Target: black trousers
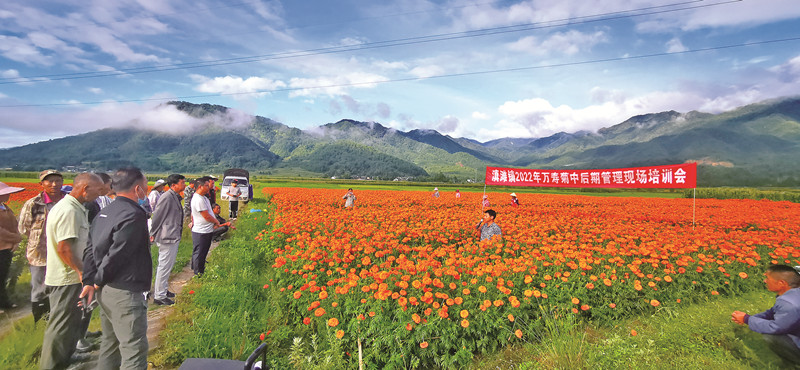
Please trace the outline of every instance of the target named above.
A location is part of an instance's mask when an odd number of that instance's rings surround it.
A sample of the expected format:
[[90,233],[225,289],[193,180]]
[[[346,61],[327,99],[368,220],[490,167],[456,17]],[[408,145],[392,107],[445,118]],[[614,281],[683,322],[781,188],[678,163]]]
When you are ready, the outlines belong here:
[[205,270],[206,259],[212,242],[213,233],[198,233],[192,232],[193,251],[191,265],[194,275],[203,274]]
[[230,213],[229,217],[232,218],[236,218],[238,213],[239,203],[238,199],[237,201],[230,201]]
[[11,249],[4,250],[0,250],[0,308],[10,308],[11,303],[7,294],[6,285],[11,263],[13,256]]

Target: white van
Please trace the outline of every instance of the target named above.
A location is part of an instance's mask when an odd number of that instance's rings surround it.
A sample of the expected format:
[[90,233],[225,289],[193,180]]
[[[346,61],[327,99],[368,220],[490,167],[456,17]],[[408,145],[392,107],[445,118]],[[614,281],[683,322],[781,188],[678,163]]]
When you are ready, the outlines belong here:
[[224,172],[223,179],[221,186],[221,193],[220,200],[229,200],[227,193],[227,191],[232,184],[233,180],[237,180],[237,187],[240,191],[239,201],[248,202],[252,197],[252,186],[249,181],[249,171],[242,169],[229,169]]

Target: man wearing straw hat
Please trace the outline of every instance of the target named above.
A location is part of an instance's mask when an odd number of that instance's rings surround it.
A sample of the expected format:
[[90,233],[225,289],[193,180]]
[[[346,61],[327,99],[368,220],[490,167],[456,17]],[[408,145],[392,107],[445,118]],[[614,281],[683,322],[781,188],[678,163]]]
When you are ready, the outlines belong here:
[[15,304],[11,303],[6,291],[6,283],[13,254],[21,240],[21,235],[18,230],[17,220],[12,210],[5,204],[9,199],[11,194],[19,192],[24,190],[24,188],[12,187],[0,182],[0,311],[15,308]]
[[21,209],[18,229],[21,234],[27,236],[26,254],[31,275],[31,308],[35,322],[49,312],[49,300],[44,281],[46,272],[47,252],[47,242],[45,226],[49,211],[65,196],[61,190],[63,183],[63,177],[61,173],[55,170],[50,169],[42,171],[39,175],[40,184],[43,189],[41,193],[26,201]]

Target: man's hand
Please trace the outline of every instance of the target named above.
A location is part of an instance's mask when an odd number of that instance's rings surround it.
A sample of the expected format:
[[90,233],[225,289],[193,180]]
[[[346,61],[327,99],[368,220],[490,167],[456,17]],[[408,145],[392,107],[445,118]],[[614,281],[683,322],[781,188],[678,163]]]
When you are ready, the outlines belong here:
[[739,324],[740,325],[745,325],[744,319],[747,313],[739,311],[734,311],[731,316],[731,320],[735,323]]
[[85,285],[82,290],[79,296],[79,298],[84,299],[82,298],[86,297],[86,302],[91,303],[93,300],[96,288],[96,286],[89,285]]

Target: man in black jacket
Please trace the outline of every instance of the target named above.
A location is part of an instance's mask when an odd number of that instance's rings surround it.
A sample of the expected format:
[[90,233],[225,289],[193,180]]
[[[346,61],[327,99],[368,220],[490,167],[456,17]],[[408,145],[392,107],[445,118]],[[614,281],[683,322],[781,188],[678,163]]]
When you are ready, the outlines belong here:
[[175,263],[183,229],[183,213],[180,196],[185,188],[185,176],[178,174],[173,174],[167,177],[166,183],[169,189],[160,196],[154,208],[150,233],[150,240],[158,245],[159,253],[154,290],[154,303],[158,305],[172,305],[175,294],[168,290],[168,282],[170,273]]
[[138,368],[147,369],[147,303],[143,294],[151,289],[152,269],[146,213],[140,204],[147,201],[147,180],[138,168],[121,168],[113,176],[113,187],[118,197],[97,215],[91,227],[89,245],[84,254],[83,290],[80,296],[90,302],[96,291],[101,313],[102,336],[97,369]]

